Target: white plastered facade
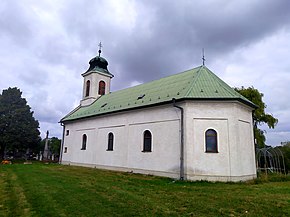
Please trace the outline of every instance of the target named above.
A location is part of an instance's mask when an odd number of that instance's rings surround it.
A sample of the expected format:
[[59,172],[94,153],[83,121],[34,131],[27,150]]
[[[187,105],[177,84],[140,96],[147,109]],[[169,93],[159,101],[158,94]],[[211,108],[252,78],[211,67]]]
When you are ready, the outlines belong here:
[[[95,101],[99,96],[100,98],[99,91],[99,82],[103,81],[105,84],[105,94],[108,94],[110,90],[111,76],[108,74],[95,71],[91,71],[83,74],[84,78],[83,85],[83,98],[80,103],[82,105],[80,106],[85,106],[89,105]],[[89,94],[87,97],[86,94],[87,90],[86,92],[87,85],[86,85],[88,81],[90,82],[89,89]]]
[[[98,116],[66,122],[64,132],[68,131],[70,135],[64,135],[62,159],[62,164],[80,165],[106,169],[164,176],[178,179],[180,175],[180,143],[181,131],[180,120],[181,116],[179,109],[169,103],[167,104]],[[177,104],[184,108],[184,178],[188,180],[233,181],[242,181],[255,178],[256,174],[252,117],[252,108],[237,101],[199,101],[189,100]],[[205,131],[213,128],[217,133],[218,153],[206,153],[205,148]],[[152,152],[143,152],[143,138],[145,130],[149,130],[152,135]],[[107,151],[108,145],[108,136],[110,132],[114,134],[113,151]],[[87,141],[86,150],[81,150],[83,134],[87,134]]]

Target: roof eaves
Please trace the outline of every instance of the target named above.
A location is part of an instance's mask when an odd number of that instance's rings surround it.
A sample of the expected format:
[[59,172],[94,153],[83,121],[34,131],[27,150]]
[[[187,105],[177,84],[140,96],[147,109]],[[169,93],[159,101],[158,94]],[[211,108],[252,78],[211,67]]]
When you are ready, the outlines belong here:
[[81,108],[80,104],[79,106],[78,106],[75,108],[60,120],[59,123],[61,123],[72,114]]
[[120,109],[114,110],[108,111],[110,110],[103,110],[103,112],[97,113],[92,113],[92,114],[84,112],[82,115],[77,115],[74,117],[70,118],[66,120],[66,118],[64,118],[59,122],[69,122],[77,120],[89,118],[106,115],[116,113],[123,112],[140,109],[145,108],[153,107],[171,103],[173,98],[175,98],[176,102],[179,102],[187,100],[192,101],[238,101],[251,107],[256,110],[257,106],[256,105],[248,101],[243,100],[243,99],[238,97],[234,98],[209,98],[205,98],[199,97],[201,98],[183,97],[174,97],[172,98],[155,103],[149,104],[139,105],[131,107],[121,107]]
[[81,74],[83,76],[89,75],[89,74],[93,73],[97,73],[101,74],[105,76],[111,77],[111,78],[115,76],[108,71],[100,68],[94,68],[94,69],[87,71]]
[[97,113],[89,115],[85,115],[78,117],[71,118],[66,120],[63,118],[61,122],[63,123],[66,122],[71,122],[77,120],[89,118],[105,115],[116,113],[129,111],[131,110],[135,110],[145,108],[158,106],[166,104],[168,104],[173,101],[172,100],[171,98],[170,100],[162,101],[158,103],[142,105],[141,106],[131,107],[124,108],[117,110],[110,111],[102,113]]

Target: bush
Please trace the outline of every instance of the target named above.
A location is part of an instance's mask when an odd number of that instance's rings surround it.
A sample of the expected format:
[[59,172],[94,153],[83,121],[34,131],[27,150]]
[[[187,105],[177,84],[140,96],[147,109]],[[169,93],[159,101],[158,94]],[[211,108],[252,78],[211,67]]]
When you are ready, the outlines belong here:
[[279,173],[269,173],[267,174],[263,172],[259,172],[261,173],[258,173],[258,176],[256,180],[255,178],[255,183],[270,182],[281,182],[290,181],[290,176],[288,173],[287,175]]

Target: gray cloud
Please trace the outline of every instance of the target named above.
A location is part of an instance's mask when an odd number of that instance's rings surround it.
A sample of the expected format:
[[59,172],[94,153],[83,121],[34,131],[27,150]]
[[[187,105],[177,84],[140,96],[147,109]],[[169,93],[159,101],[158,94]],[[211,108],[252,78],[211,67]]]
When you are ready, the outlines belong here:
[[[208,61],[218,58],[240,47],[248,45],[255,42],[281,28],[288,27],[289,23],[290,14],[286,12],[288,5],[280,1],[270,3],[270,5],[257,3],[252,1],[246,3],[240,2],[224,1],[224,4],[218,3],[209,5],[204,3],[197,4],[186,1],[188,5],[182,6],[183,3],[177,2],[170,4],[166,1],[162,1],[157,4],[152,2],[145,11],[150,12],[150,17],[144,21],[145,15],[139,10],[133,32],[129,35],[122,35],[114,39],[119,41],[118,45],[112,50],[115,64],[127,62],[121,66],[121,70],[126,72],[129,77],[139,81],[144,82],[186,69],[185,67],[190,67],[201,64],[201,51],[204,46],[206,50]],[[147,6],[143,5],[142,9]]]
[[57,122],[79,102],[82,89],[82,73],[87,69],[89,60],[97,54],[99,40],[103,43],[102,55],[109,61],[109,69],[115,76],[112,82],[112,91],[125,88],[135,83],[143,83],[201,65],[201,50],[205,48],[207,66],[232,86],[254,86],[264,93],[268,111],[281,119],[276,129],[266,134],[272,144],[279,144],[278,140],[289,138],[286,132],[290,131],[288,122],[290,106],[286,99],[290,97],[286,90],[290,80],[289,46],[290,26],[290,2],[285,0],[265,1],[172,1],[119,1],[109,0],[91,1],[87,0],[41,1],[26,0],[22,1],[6,1],[0,2],[0,42],[1,48],[0,53],[1,75],[0,84],[1,90],[13,85],[20,87],[40,122],[42,132],[50,129],[53,136],[61,136],[61,129]]
[[18,46],[22,46],[26,44],[26,42],[30,40],[32,35],[30,22],[29,17],[29,13],[25,6],[21,4],[14,4],[13,2],[9,1],[2,1],[0,7],[0,14],[1,12],[0,21],[0,28],[1,26],[0,36],[9,38],[12,42],[12,43],[16,43]]

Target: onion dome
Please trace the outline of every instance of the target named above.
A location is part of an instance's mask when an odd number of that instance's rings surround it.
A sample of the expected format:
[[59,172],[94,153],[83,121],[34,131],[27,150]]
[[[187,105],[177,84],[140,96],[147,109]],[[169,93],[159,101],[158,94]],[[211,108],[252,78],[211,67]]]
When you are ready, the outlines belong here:
[[101,49],[102,45],[100,41],[99,46],[99,52],[98,50],[99,55],[93,58],[89,61],[90,66],[88,70],[84,73],[91,71],[96,71],[105,73],[111,75],[109,76],[113,76],[108,70],[107,65],[108,67],[108,61],[104,58],[100,56],[101,52]]
[[93,58],[89,61],[90,66],[88,70],[85,72],[92,71],[98,71],[106,73],[111,74],[108,70],[107,68],[108,64],[107,60],[105,58],[98,56],[97,56]]
[[88,68],[87,72],[90,71],[99,71],[103,72],[110,73],[108,70],[108,61],[104,58],[99,56],[95,56],[97,57],[92,58],[89,63],[90,65],[89,70]]

